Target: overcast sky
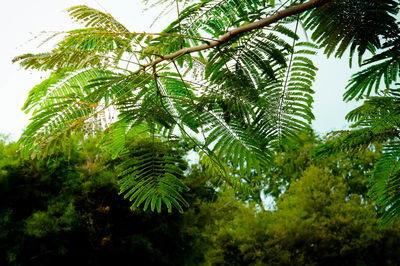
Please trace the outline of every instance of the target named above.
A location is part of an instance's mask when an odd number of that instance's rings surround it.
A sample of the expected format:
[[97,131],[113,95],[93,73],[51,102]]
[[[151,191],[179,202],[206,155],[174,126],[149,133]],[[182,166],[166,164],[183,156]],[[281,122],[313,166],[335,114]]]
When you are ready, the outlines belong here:
[[[37,52],[37,42],[32,39],[42,31],[68,30],[79,26],[70,21],[65,11],[68,7],[83,4],[108,12],[125,25],[129,30],[138,32],[145,31],[150,31],[150,25],[159,11],[143,11],[145,6],[138,0],[22,0],[1,0],[0,31],[2,35],[0,47],[0,89],[1,93],[0,100],[0,133],[11,134],[13,139],[17,139],[28,122],[28,115],[24,114],[21,109],[30,89],[43,78],[46,74],[22,70],[17,64],[10,63],[13,57],[28,52]],[[313,122],[314,129],[321,134],[333,130],[340,130],[346,128],[346,124],[344,117],[356,104],[343,103],[342,97],[346,83],[354,71],[349,70],[347,60],[326,59],[321,54],[315,62],[319,70],[314,87],[315,93],[314,113],[317,119]],[[165,27],[168,21],[165,19],[158,22],[151,30],[155,32],[159,31]]]

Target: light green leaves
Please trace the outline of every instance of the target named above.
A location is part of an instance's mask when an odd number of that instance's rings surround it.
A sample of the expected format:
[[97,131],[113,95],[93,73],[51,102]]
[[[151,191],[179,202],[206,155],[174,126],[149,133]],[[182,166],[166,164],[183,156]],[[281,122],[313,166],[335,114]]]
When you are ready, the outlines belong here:
[[[276,12],[275,1],[235,0],[212,1],[204,0],[189,6],[180,12],[180,18],[155,37],[145,34],[131,33],[109,14],[84,6],[72,7],[68,11],[72,18],[82,23],[86,28],[59,33],[63,38],[49,53],[24,55],[15,59],[27,68],[52,71],[51,76],[32,90],[24,107],[25,111],[33,111],[32,123],[26,129],[20,141],[26,149],[35,154],[52,151],[52,147],[68,146],[68,137],[76,132],[84,132],[84,137],[91,134],[101,134],[105,137],[100,145],[120,163],[121,193],[133,202],[132,208],[142,208],[160,211],[165,207],[170,211],[175,208],[181,211],[187,204],[181,194],[186,188],[182,181],[183,177],[182,158],[167,143],[172,139],[184,139],[190,141],[209,163],[218,169],[220,179],[239,187],[243,179],[237,178],[239,174],[249,179],[255,175],[260,175],[271,161],[272,154],[270,149],[284,138],[293,138],[300,132],[308,129],[313,116],[311,109],[313,92],[311,88],[316,69],[309,57],[313,55],[313,45],[304,43],[294,44],[298,40],[297,29],[293,31],[282,22],[265,30],[249,31],[195,57],[185,52],[169,60],[162,57],[186,47],[202,44],[218,38],[228,30],[260,19]],[[164,59],[153,64],[157,58]],[[200,79],[189,75],[195,73]]]

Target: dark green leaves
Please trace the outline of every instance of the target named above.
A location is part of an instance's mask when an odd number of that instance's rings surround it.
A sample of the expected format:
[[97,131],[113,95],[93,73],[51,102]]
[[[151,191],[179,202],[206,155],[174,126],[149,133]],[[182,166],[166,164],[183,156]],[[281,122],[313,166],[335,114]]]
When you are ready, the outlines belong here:
[[346,118],[353,123],[353,130],[339,134],[337,138],[333,141],[324,145],[317,150],[317,154],[324,154],[332,152],[351,152],[370,147],[374,148],[375,144],[383,143],[384,147],[379,157],[374,170],[371,194],[378,203],[382,217],[383,223],[393,222],[400,216],[400,198],[398,190],[400,185],[399,174],[399,165],[400,151],[399,147],[400,103],[397,92],[393,92],[384,97],[373,97],[365,101],[364,104],[350,112]]
[[392,34],[393,30],[397,28],[396,23],[396,15],[398,11],[398,3],[393,0],[339,0],[325,5],[317,9],[308,12],[305,18],[305,28],[312,30],[312,39],[322,46],[328,56],[334,53],[336,57],[342,57],[347,48],[349,48],[352,55],[356,50],[360,57],[368,50],[374,52],[376,48],[380,48],[381,44],[381,37],[386,38]]
[[[69,135],[80,130],[84,135],[104,134],[104,141],[100,144],[120,163],[121,192],[134,203],[131,207],[161,211],[165,205],[170,212],[174,207],[181,211],[186,204],[180,193],[186,188],[181,181],[183,177],[182,158],[167,144],[170,139],[184,139],[190,141],[208,162],[207,165],[216,168],[220,178],[230,184],[251,183],[254,176],[260,176],[271,161],[272,154],[270,149],[284,140],[294,139],[301,132],[309,129],[310,122],[314,117],[311,110],[313,91],[311,87],[317,71],[310,58],[315,54],[313,44],[298,42],[299,17],[287,19],[267,28],[246,32],[201,53],[197,58],[185,52],[168,60],[164,56],[184,48],[212,41],[231,29],[263,18],[276,12],[292,1],[275,8],[275,1],[235,0],[212,1],[207,0],[195,3],[180,12],[180,17],[155,38],[145,33],[131,33],[109,14],[84,6],[74,7],[68,10],[72,18],[84,24],[86,28],[60,33],[63,38],[51,52],[36,55],[28,54],[15,59],[27,68],[52,71],[50,78],[32,90],[24,107],[26,111],[34,110],[34,117],[20,141],[30,152],[51,151],[51,147],[67,144]],[[147,140],[131,146],[128,135]],[[295,31],[286,24],[297,20]],[[153,64],[155,58],[163,59]]]
[[374,184],[371,190],[371,194],[378,200],[378,204],[381,208],[382,216],[381,218],[384,223],[394,222],[398,219],[400,211],[400,147],[400,143],[398,139],[388,142],[383,148],[383,150],[376,165],[373,178]]
[[169,213],[172,211],[172,207],[177,208],[180,212],[184,212],[182,206],[187,206],[188,204],[181,194],[187,188],[182,181],[185,163],[177,150],[165,143],[161,143],[158,139],[148,138],[139,141],[129,147],[120,157],[122,161],[117,168],[120,170],[120,193],[133,202],[131,209],[135,209],[142,205],[144,210],[149,208],[153,211],[161,212],[163,204],[167,207]]
[[350,100],[364,96],[369,96],[375,94],[379,94],[382,89],[389,89],[391,84],[397,81],[399,76],[400,62],[400,29],[397,27],[397,34],[393,38],[389,38],[384,44],[381,51],[363,62],[364,69],[353,75],[347,87],[347,91],[344,95],[344,100]]

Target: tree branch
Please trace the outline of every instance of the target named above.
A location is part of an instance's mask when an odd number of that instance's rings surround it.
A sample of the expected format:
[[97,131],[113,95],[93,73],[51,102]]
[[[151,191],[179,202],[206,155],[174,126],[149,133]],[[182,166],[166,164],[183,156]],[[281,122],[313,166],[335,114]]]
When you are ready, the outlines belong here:
[[310,0],[308,2],[291,7],[278,12],[275,14],[264,19],[251,23],[244,25],[227,32],[223,35],[217,40],[209,42],[205,44],[200,45],[188,48],[184,48],[177,51],[173,53],[168,54],[154,60],[143,66],[143,69],[157,64],[166,60],[170,60],[183,55],[212,48],[220,45],[225,43],[229,41],[240,34],[265,27],[280,20],[293,15],[299,14],[305,11],[322,6],[336,0]]

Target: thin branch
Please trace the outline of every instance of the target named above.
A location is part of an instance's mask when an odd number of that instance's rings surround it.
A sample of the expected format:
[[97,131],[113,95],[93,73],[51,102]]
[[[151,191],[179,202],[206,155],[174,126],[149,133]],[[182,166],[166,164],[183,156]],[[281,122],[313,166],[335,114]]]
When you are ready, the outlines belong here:
[[260,29],[290,16],[299,14],[306,11],[322,6],[336,0],[310,0],[308,2],[291,7],[278,12],[277,13],[266,18],[252,23],[247,24],[229,31],[223,35],[217,40],[204,44],[188,48],[181,49],[173,53],[168,54],[156,59],[145,65],[144,65],[143,69],[157,64],[166,60],[170,60],[183,55],[208,49],[218,46],[228,42],[239,35],[256,29]]
[[[282,116],[286,93],[288,88],[288,86],[291,70],[293,66],[293,61],[295,52],[296,40],[297,39],[293,38],[292,49],[291,55],[290,56],[289,63],[287,68],[286,75],[281,94],[279,103],[278,114],[278,137],[279,141],[281,140],[282,130]],[[297,36],[298,27],[300,18],[299,15],[298,16],[295,28],[295,33]]]
[[[176,6],[178,18],[179,28],[179,34],[182,35],[182,30],[181,21],[179,7],[178,0],[174,1],[176,2]],[[182,39],[180,39],[180,47],[182,50],[183,46],[182,43]]]

